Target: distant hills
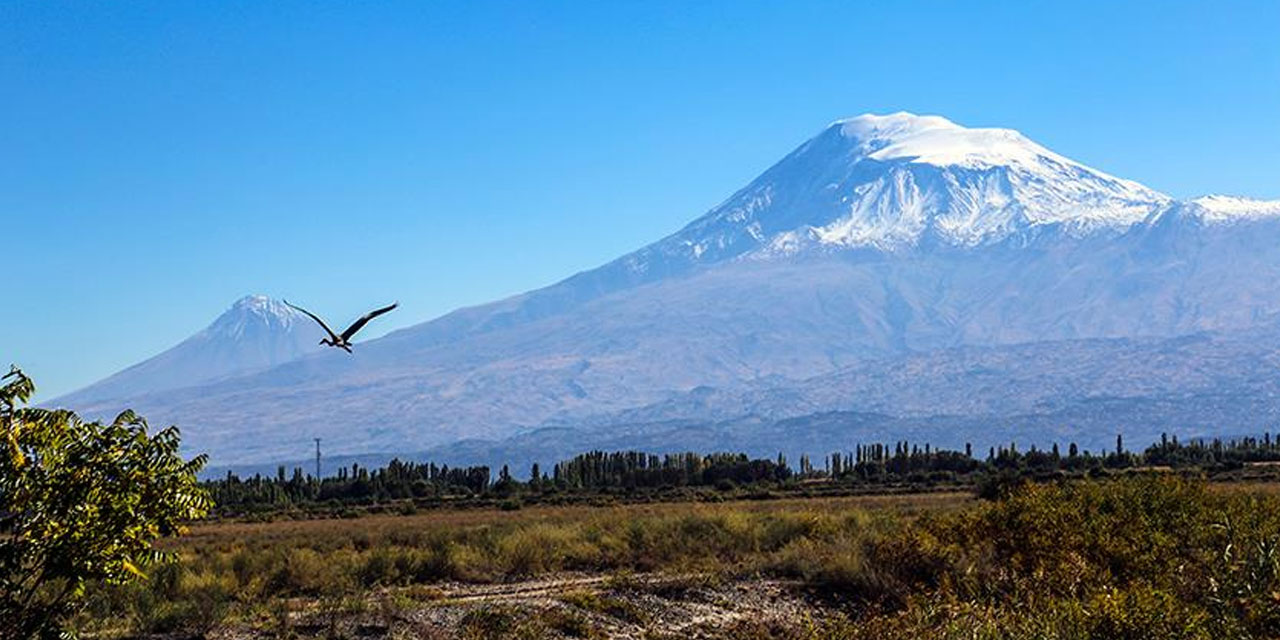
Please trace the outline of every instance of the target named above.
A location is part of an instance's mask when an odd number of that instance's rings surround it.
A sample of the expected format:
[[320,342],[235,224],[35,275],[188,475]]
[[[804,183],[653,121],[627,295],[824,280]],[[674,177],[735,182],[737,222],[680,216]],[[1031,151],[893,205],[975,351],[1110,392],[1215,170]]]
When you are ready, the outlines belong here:
[[1107,442],[1120,430],[1131,434],[1248,432],[1274,418],[1280,281],[1280,204],[1216,195],[1183,202],[1062,157],[1011,130],[965,128],[942,118],[901,113],[836,121],[714,209],[664,240],[540,290],[458,311],[359,345],[355,354],[311,351],[320,336],[288,315],[205,350],[199,334],[168,352],[53,403],[101,414],[132,406],[155,421],[180,423],[189,447],[212,452],[215,465],[303,459],[310,437],[323,437],[330,452],[356,454],[426,453],[482,460],[595,447],[664,449],[724,447],[759,452],[815,447],[815,453],[874,439],[910,437],[951,445],[964,438],[981,445],[1014,437]]

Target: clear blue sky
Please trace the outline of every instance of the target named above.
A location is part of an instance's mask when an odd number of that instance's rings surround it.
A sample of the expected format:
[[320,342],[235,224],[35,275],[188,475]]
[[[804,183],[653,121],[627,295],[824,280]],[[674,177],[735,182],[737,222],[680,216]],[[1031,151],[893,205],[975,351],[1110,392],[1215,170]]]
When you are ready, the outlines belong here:
[[908,111],[941,114],[968,126],[1008,126],[1069,157],[1180,197],[1215,191],[1280,199],[1280,2],[1203,2],[573,2],[40,2],[0,3],[0,249],[5,287],[0,302],[0,364],[16,362],[33,374],[47,399],[157,353],[203,327],[241,295],[257,292],[296,299],[339,319],[394,298],[404,307],[369,335],[429,319],[445,312],[547,284],[657,239],[707,210],[833,119],[865,112]]

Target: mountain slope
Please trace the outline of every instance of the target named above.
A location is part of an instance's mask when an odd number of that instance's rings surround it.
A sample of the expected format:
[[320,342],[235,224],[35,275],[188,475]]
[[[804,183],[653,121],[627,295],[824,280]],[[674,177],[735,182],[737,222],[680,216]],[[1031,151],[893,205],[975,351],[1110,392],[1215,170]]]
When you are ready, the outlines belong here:
[[[673,235],[617,260],[546,288],[455,313],[362,344],[355,354],[314,353],[266,370],[190,387],[77,402],[77,408],[107,413],[127,404],[157,420],[183,423],[188,446],[214,452],[216,462],[292,459],[310,437],[324,437],[331,452],[418,451],[467,438],[499,439],[548,424],[575,425],[669,400],[703,385],[725,390],[793,387],[795,382],[875,361],[893,362],[904,354],[1051,340],[1162,338],[1198,332],[1247,330],[1280,312],[1280,215],[1266,203],[1218,199],[1177,202],[1130,181],[1115,178],[1064,158],[1009,130],[964,128],[940,118],[898,114],[837,121],[717,207]],[[954,393],[967,398],[992,391],[963,378]],[[1035,397],[1054,398],[1053,387]]]

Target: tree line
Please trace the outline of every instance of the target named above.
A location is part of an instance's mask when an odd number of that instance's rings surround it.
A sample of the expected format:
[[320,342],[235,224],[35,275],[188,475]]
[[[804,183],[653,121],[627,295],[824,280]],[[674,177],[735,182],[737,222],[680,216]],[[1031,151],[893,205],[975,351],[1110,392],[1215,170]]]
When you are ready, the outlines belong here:
[[793,467],[782,453],[772,458],[753,458],[743,453],[681,453],[657,454],[635,451],[591,451],[554,464],[549,471],[535,462],[523,480],[517,479],[505,464],[494,477],[488,465],[453,467],[444,464],[393,460],[384,467],[372,469],[355,464],[319,479],[296,467],[290,474],[281,466],[275,476],[255,475],[244,479],[230,472],[223,478],[204,483],[221,510],[235,510],[318,503],[370,503],[415,498],[500,497],[527,494],[692,487],[724,488],[797,485],[822,480],[868,485],[975,483],[988,476],[1027,476],[1059,473],[1076,474],[1147,467],[1196,468],[1211,472],[1238,469],[1249,463],[1280,462],[1280,439],[1267,432],[1260,437],[1182,441],[1166,435],[1140,452],[1127,450],[1119,435],[1114,449],[1100,452],[1083,451],[1073,442],[1062,451],[1056,443],[1047,449],[1032,446],[1021,450],[1016,443],[989,447],[985,455],[976,455],[971,444],[958,451],[905,441],[856,445],[852,450],[835,452],[816,461],[804,454]]

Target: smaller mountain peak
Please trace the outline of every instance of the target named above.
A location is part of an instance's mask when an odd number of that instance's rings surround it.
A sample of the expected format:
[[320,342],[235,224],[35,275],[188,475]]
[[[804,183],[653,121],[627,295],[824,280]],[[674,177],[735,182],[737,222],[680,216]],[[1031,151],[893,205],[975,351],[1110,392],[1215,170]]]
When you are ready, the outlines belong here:
[[224,315],[225,317],[256,316],[268,318],[276,318],[287,321],[299,316],[297,312],[281,301],[264,295],[256,294],[254,295],[247,295],[237,300]]
[[262,308],[271,304],[273,300],[267,296],[259,294],[250,294],[239,299],[233,304],[233,308]]

